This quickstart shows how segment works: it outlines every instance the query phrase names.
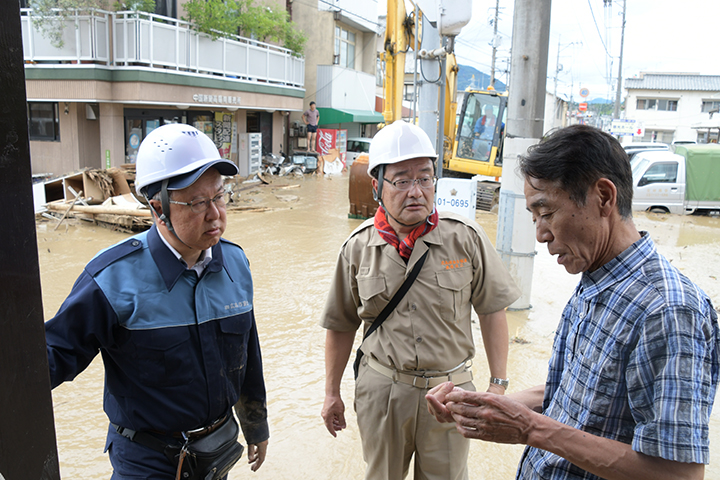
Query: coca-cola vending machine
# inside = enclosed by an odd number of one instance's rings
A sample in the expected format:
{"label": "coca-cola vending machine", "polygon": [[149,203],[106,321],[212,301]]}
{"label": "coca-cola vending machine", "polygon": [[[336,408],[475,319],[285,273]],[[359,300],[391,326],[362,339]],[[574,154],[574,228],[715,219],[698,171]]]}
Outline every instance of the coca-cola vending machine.
{"label": "coca-cola vending machine", "polygon": [[343,129],[318,129],[317,136],[317,147],[318,151],[321,155],[325,155],[329,154],[331,150],[337,150],[337,154],[345,167],[347,147],[347,130]]}

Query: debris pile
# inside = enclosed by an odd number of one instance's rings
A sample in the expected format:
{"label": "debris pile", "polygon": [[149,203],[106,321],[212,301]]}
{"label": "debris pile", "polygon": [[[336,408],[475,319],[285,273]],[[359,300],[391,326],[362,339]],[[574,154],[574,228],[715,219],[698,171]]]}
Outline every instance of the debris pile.
{"label": "debris pile", "polygon": [[45,218],[57,221],[55,229],[68,217],[76,218],[125,232],[133,232],[145,230],[152,225],[151,213],[144,199],[140,200],[132,193],[135,175],[133,163],[119,168],[112,168],[104,170],[94,169],[85,169],[78,172],[42,182],[33,185],[35,212]]}

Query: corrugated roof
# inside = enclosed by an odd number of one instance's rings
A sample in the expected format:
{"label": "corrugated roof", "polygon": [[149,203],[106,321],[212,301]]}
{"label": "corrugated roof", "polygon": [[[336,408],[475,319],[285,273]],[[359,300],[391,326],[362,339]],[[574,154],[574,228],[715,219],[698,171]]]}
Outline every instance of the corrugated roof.
{"label": "corrugated roof", "polygon": [[641,73],[639,78],[628,78],[624,81],[626,89],[666,90],[681,91],[720,91],[720,76],[716,76],[689,74],[659,74]]}

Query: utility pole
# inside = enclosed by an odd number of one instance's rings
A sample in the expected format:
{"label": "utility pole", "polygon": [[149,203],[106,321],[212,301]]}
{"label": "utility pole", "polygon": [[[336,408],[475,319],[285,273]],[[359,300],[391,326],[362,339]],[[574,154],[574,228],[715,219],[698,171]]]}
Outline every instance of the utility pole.
{"label": "utility pole", "polygon": [[618,73],[616,94],[614,108],[613,119],[619,119],[619,114],[621,98],[622,84],[622,65],[623,61],[624,39],[624,35],[626,19],[626,0],[623,0],[622,22],[621,33],[621,37],[620,52]]}
{"label": "utility pole", "polygon": [[0,302],[3,306],[3,313],[0,317],[0,479],[41,479],[54,480],[60,478],[45,338],[40,277],[32,192],[30,152],[29,146],[20,7],[18,0],[0,0],[4,16],[0,30],[0,109],[0,185],[0,203],[9,207],[0,210],[0,222],[7,233],[0,236],[0,262],[3,266],[0,276]]}
{"label": "utility pole", "polygon": [[561,44],[560,37],[559,35],[558,42],[558,46],[556,66],[556,70],[554,80],[554,87],[553,98],[554,104],[553,125],[557,117],[557,110],[558,106],[557,95],[557,87],[559,74],[563,67],[560,63],[560,55],[561,51],[570,46],[578,44],[582,46],[582,42],[572,42],[566,45],[561,49]]}
{"label": "utility pole", "polygon": [[524,179],[516,174],[518,156],[526,154],[528,147],[539,142],[543,134],[550,23],[551,0],[515,0],[514,10],[511,71],[508,102],[507,131],[503,154],[503,171],[498,214],[498,227],[496,241],[496,249],[522,292],[521,297],[509,308],[518,310],[530,308],[530,296],[535,248],[535,234],[530,213],[525,209],[524,190]]}
{"label": "utility pole", "polygon": [[496,61],[497,45],[497,37],[499,14],[499,0],[496,0],[495,15],[493,25],[493,31],[492,50],[491,73],[490,86],[494,88],[495,87],[496,73],[495,65]]}

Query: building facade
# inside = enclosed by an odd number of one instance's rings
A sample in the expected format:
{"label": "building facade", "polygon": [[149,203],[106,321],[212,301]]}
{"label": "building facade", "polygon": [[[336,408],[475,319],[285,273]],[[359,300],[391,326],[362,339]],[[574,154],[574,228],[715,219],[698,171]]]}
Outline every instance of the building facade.
{"label": "building facade", "polygon": [[[303,111],[309,108],[309,102],[314,101],[320,113],[319,128],[347,130],[347,137],[372,137],[376,130],[375,125],[382,122],[382,115],[375,111],[376,40],[378,32],[378,0],[318,0],[291,3],[291,18],[307,36],[305,60],[305,96],[303,100]],[[307,149],[303,126],[302,113],[291,112],[289,118],[291,126],[291,149]]]}
{"label": "building facade", "polygon": [[675,141],[696,141],[700,143],[717,142],[720,129],[720,76],[679,73],[640,73],[637,77],[625,79],[625,87],[627,94],[625,105],[625,118],[636,122],[644,128],[644,135],[632,137],[636,141],[655,141],[669,144]]}
{"label": "building facade", "polygon": [[[32,9],[21,10],[32,168],[33,174],[60,175],[87,167],[108,168],[134,162],[139,144],[150,131],[164,124],[180,122],[193,125],[210,136],[226,158],[238,161],[244,132],[261,132],[264,151],[277,153],[282,148],[288,114],[302,111],[304,95],[304,59],[283,48],[237,36],[215,39],[197,31],[188,23],[171,16],[134,12],[113,12],[94,9],[78,12],[66,18],[62,45],[53,44],[38,27]],[[183,16],[182,5],[169,0],[168,15]],[[279,0],[277,8],[286,8]]]}

